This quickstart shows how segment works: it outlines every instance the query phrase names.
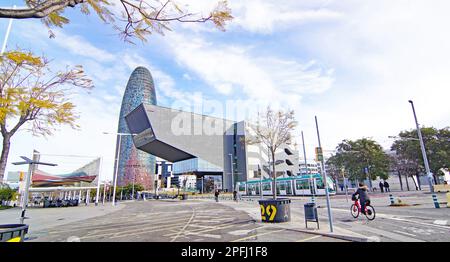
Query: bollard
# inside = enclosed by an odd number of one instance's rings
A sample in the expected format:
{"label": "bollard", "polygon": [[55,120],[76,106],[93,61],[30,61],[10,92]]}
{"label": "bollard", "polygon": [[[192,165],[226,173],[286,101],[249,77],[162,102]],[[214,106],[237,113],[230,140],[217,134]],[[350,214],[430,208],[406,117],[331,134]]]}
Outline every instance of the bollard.
{"label": "bollard", "polygon": [[450,208],[450,193],[448,193],[446,194],[447,198],[447,208]]}
{"label": "bollard", "polygon": [[390,204],[393,205],[394,205],[395,201],[394,202],[394,198],[392,194],[389,195],[390,200]]}
{"label": "bollard", "polygon": [[436,194],[432,194],[432,196],[435,208],[440,208],[439,203],[437,199],[437,198]]}

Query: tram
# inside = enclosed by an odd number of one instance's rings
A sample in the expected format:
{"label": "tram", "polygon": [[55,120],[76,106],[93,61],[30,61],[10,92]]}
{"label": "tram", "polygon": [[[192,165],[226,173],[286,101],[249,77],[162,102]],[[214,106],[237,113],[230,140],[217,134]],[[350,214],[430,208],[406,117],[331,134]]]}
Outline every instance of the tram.
{"label": "tram", "polygon": [[[317,173],[315,174],[302,175],[283,178],[276,178],[276,185],[277,195],[284,196],[298,196],[321,195],[326,195],[323,177]],[[272,191],[273,179],[265,179],[263,180],[253,180],[245,182],[237,182],[236,186],[240,195],[251,196],[259,196],[261,188],[263,195],[273,195]],[[336,186],[332,179],[327,176],[328,193],[332,195],[336,194]]]}

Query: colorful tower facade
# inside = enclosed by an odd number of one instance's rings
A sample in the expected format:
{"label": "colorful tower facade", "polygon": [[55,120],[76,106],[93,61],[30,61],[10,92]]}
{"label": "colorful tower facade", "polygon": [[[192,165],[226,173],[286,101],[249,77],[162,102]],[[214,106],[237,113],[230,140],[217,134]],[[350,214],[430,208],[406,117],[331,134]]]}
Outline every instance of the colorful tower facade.
{"label": "colorful tower facade", "polygon": [[[120,155],[118,167],[116,161],[114,172],[118,168],[118,186],[125,186],[128,184],[139,184],[143,185],[145,189],[152,189],[153,185],[155,168],[155,157],[136,148],[133,143],[131,135],[122,135],[120,141]],[[132,73],[128,81],[123,98],[120,113],[118,129],[118,134],[130,134],[124,117],[142,103],[153,105],[157,104],[156,94],[153,79],[149,70],[143,67],[137,67]],[[119,146],[119,136],[116,143],[116,157]]]}

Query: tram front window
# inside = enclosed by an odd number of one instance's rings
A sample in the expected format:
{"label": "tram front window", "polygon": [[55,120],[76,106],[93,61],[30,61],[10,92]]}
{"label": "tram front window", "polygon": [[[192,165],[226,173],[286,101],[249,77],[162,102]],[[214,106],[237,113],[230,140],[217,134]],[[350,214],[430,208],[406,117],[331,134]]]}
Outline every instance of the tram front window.
{"label": "tram front window", "polygon": [[324,183],[323,183],[322,179],[316,179],[316,183],[317,189],[325,189]]}

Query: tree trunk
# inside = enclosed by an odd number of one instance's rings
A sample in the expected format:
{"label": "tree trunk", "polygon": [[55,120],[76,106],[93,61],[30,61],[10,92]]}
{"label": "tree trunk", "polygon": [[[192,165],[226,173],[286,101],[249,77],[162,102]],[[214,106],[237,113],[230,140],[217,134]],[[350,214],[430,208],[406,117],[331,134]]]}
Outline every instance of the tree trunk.
{"label": "tree trunk", "polygon": [[11,136],[9,135],[3,135],[3,146],[0,159],[0,181],[3,181],[3,179],[6,167],[8,157],[10,148],[10,140]]}
{"label": "tree trunk", "polygon": [[407,190],[410,191],[408,179],[408,174],[405,174],[406,179],[404,180],[406,180]]}
{"label": "tree trunk", "polygon": [[417,184],[418,182],[418,187],[420,191],[422,190],[421,187],[420,178],[419,174],[416,174]]}
{"label": "tree trunk", "polygon": [[401,191],[403,191],[403,186],[401,176],[401,174],[399,170],[398,173],[399,179]]}
{"label": "tree trunk", "polygon": [[272,173],[273,179],[273,199],[276,199],[277,197],[276,179],[275,162],[275,152],[271,150],[272,156],[272,169],[273,175]]}

